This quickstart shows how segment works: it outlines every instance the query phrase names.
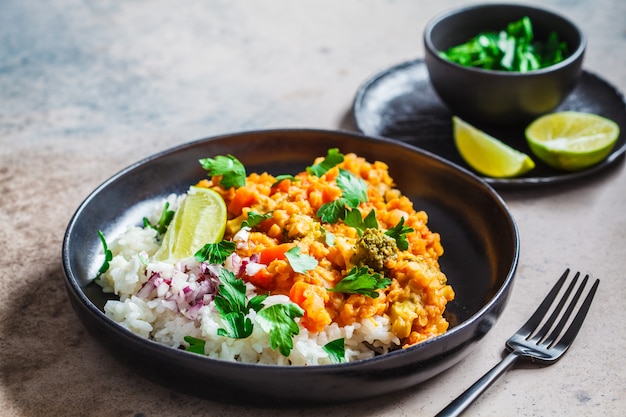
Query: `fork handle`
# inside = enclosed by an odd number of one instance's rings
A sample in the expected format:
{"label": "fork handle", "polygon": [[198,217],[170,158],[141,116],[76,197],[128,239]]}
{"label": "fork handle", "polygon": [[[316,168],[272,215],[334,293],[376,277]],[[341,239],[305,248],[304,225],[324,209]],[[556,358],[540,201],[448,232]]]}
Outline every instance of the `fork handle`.
{"label": "fork handle", "polygon": [[445,408],[434,417],[453,417],[458,416],[482,394],[487,388],[491,386],[496,379],[512,366],[513,363],[520,357],[518,353],[515,352],[511,352],[501,360],[501,361],[463,393],[454,400]]}

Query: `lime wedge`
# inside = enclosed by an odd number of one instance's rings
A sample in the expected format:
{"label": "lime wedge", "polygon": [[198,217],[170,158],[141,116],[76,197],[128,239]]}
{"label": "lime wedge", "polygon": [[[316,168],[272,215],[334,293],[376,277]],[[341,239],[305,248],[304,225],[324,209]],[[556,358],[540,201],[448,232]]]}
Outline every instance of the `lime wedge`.
{"label": "lime wedge", "polygon": [[596,164],[607,157],[616,143],[620,133],[619,126],[612,120],[590,113],[568,111],[553,113],[540,117],[528,126],[525,132],[526,138],[532,152],[541,160],[554,168],[572,171],[583,169]]}
{"label": "lime wedge", "polygon": [[509,178],[519,176],[529,171],[535,167],[533,160],[526,154],[516,150],[508,145],[471,125],[456,116],[453,119],[454,138],[457,149],[468,165],[478,172],[489,177],[500,178]]}
{"label": "lime wedge", "polygon": [[163,237],[161,246],[155,254],[155,258],[162,261],[184,259],[192,256],[207,243],[218,243],[223,237],[227,219],[227,209],[224,201],[220,194],[210,189],[192,186],[189,190],[186,197],[181,203]]}

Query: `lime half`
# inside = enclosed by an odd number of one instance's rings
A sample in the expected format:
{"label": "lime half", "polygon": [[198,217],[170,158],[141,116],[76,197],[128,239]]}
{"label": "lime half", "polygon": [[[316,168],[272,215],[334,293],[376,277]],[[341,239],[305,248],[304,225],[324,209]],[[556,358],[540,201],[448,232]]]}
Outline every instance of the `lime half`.
{"label": "lime half", "polygon": [[154,256],[159,260],[175,260],[187,258],[192,256],[207,243],[218,243],[223,237],[227,219],[227,208],[221,195],[210,189],[192,186],[189,190],[186,197],[181,203],[163,237],[161,246]]}
{"label": "lime half", "polygon": [[468,165],[478,172],[489,177],[500,178],[507,178],[519,176],[529,171],[535,167],[534,161],[526,154],[515,149],[455,116],[453,119],[454,138],[457,149]]}
{"label": "lime half", "polygon": [[529,146],[538,159],[555,168],[571,171],[581,170],[596,164],[607,157],[616,143],[620,133],[619,126],[612,120],[590,113],[568,111],[553,113],[540,117],[528,126],[525,132],[526,138]]}

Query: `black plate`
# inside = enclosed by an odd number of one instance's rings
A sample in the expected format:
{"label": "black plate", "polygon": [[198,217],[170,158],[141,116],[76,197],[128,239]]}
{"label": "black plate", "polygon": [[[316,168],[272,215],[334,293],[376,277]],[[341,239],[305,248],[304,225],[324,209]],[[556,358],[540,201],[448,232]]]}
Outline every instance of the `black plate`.
{"label": "black plate", "polygon": [[[419,383],[450,367],[465,357],[491,328],[503,310],[511,288],[519,254],[519,240],[516,226],[504,202],[492,188],[479,178],[437,157],[396,141],[364,137],[358,134],[311,130],[280,130],[233,134],[190,143],[143,160],[117,174],[96,189],[80,206],[69,223],[63,243],[62,254],[68,294],[74,308],[87,329],[122,361],[145,377],[170,388],[213,400],[272,405],[289,405],[318,404],[365,399],[399,390]],[[344,152],[355,152],[371,161],[378,160],[387,162],[399,188],[414,202],[416,208],[428,211],[430,228],[440,233],[445,251],[440,263],[456,293],[456,299],[448,305],[446,315],[454,325],[443,335],[409,348],[362,361],[337,365],[293,367],[242,364],[218,360],[161,345],[131,333],[104,315],[102,308],[107,299],[98,286],[91,282],[99,266],[96,255],[101,245],[96,231],[101,230],[112,240],[127,221],[140,224],[147,203],[173,192],[182,193],[192,184],[207,176],[198,163],[199,158],[233,154],[244,163],[249,173],[267,171],[273,174],[298,173],[333,146]]]}
{"label": "black plate", "polygon": [[[366,135],[381,136],[399,140],[429,151],[457,164],[470,169],[460,156],[453,142],[451,113],[438,97],[431,85],[426,65],[421,58],[394,66],[369,79],[359,89],[354,100],[353,113],[357,128]],[[511,179],[497,179],[484,177],[485,181],[497,188],[525,187],[566,182],[590,176],[621,160],[626,150],[626,104],[624,96],[614,87],[594,74],[584,71],[576,88],[555,111],[569,110],[599,114],[613,120],[619,125],[622,132],[611,154],[602,162],[588,169],[576,172],[568,172],[556,170],[535,159],[536,167],[524,176]],[[477,125],[477,127],[506,142],[520,151],[531,154],[524,136],[523,128],[496,128]]]}

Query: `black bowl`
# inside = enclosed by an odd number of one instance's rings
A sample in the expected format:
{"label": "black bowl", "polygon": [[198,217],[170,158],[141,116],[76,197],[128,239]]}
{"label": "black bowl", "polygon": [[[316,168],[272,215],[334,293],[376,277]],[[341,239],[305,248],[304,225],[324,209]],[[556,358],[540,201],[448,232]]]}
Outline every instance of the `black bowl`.
{"label": "black bowl", "polygon": [[[425,49],[425,61],[434,90],[453,113],[470,122],[491,125],[523,125],[556,108],[574,88],[581,75],[586,43],[585,35],[574,23],[557,13],[530,6],[511,4],[485,4],[465,7],[444,13],[432,19],[425,28],[423,38]],[[568,46],[569,56],[561,62],[542,69],[526,72],[512,72],[463,66],[441,57],[439,53],[466,41],[484,31],[501,31],[507,24],[529,16],[533,26],[536,41],[546,40],[550,32],[555,31]]]}
{"label": "black bowl", "polygon": [[[98,187],[80,206],[68,225],[63,244],[62,253],[66,287],[72,304],[86,328],[119,359],[145,377],[172,389],[212,400],[263,405],[295,405],[332,403],[365,399],[413,386],[461,361],[492,327],[504,308],[511,288],[518,259],[519,241],[516,225],[502,199],[481,179],[439,158],[398,142],[339,132],[311,130],[276,130],[233,134],[193,142],[153,156],[127,168]],[[108,297],[91,281],[97,270],[96,255],[100,245],[97,233],[99,229],[112,238],[119,232],[121,225],[130,222],[141,224],[142,208],[151,200],[186,191],[189,185],[207,176],[198,163],[199,158],[233,154],[246,165],[248,172],[298,173],[333,146],[345,153],[354,152],[368,159],[386,161],[400,189],[411,198],[416,208],[428,211],[430,228],[441,234],[445,253],[441,259],[441,267],[456,292],[456,299],[448,305],[446,314],[453,325],[447,333],[412,347],[358,362],[324,366],[288,367],[244,364],[217,360],[162,345],[131,333],[104,315],[102,309]]]}

